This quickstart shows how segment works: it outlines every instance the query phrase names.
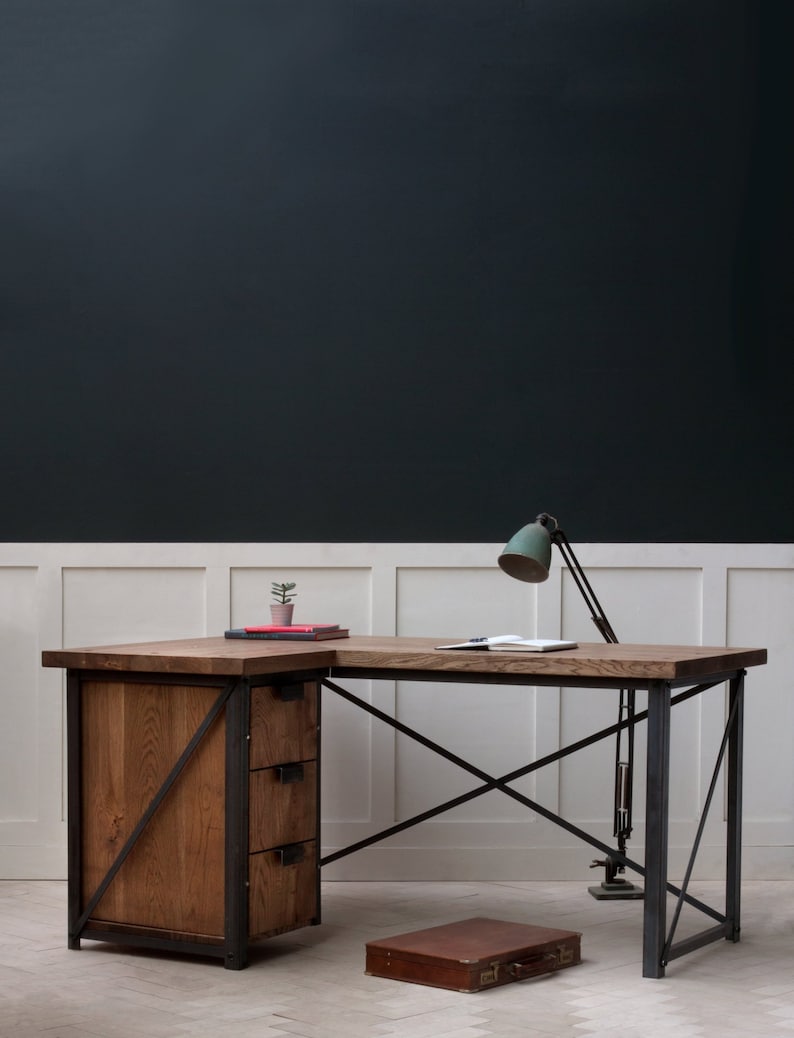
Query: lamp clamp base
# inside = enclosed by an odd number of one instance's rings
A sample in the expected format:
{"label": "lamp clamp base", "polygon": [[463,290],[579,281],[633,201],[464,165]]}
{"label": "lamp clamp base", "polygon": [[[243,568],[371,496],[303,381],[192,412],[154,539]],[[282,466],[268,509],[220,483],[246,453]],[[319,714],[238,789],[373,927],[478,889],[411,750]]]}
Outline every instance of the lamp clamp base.
{"label": "lamp clamp base", "polygon": [[644,895],[641,889],[618,875],[623,869],[622,864],[608,855],[604,860],[592,860],[590,868],[604,867],[606,871],[605,880],[598,886],[589,887],[588,892],[598,900],[642,899]]}

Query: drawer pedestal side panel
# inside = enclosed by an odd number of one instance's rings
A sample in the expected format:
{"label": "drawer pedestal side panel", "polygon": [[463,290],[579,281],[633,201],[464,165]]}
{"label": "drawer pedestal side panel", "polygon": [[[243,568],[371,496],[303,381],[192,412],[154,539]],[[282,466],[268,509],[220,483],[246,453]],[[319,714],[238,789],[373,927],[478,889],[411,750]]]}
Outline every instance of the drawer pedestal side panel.
{"label": "drawer pedestal side panel", "polygon": [[[217,688],[88,680],[82,683],[82,773],[81,896],[86,904],[219,694]],[[217,719],[132,850],[92,915],[94,920],[221,937],[223,933],[225,809],[224,788],[225,724],[222,716]]]}

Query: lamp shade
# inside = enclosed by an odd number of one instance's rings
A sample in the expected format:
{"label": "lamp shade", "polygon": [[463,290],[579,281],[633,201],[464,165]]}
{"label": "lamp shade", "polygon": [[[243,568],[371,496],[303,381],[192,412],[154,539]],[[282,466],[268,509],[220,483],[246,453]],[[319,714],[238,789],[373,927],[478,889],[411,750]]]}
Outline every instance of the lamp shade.
{"label": "lamp shade", "polygon": [[544,522],[537,520],[521,528],[509,541],[498,558],[499,566],[510,576],[526,582],[537,583],[544,581],[548,578],[551,561],[551,536]]}

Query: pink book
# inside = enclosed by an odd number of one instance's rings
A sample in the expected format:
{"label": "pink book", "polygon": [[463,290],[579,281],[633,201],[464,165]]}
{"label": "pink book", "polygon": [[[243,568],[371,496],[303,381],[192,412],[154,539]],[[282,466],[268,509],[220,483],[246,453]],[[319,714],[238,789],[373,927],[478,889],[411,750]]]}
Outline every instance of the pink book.
{"label": "pink book", "polygon": [[307,624],[305,625],[290,625],[286,626],[272,625],[245,626],[244,630],[248,633],[316,633],[340,629],[338,624]]}

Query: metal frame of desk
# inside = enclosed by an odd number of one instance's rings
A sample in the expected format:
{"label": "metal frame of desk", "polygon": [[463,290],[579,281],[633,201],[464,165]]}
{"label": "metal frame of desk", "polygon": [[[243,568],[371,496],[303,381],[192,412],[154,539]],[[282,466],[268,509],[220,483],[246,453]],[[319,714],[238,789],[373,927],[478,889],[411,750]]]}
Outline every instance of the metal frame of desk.
{"label": "metal frame of desk", "polygon": [[[320,859],[320,867],[496,788],[644,877],[643,938],[643,977],[662,978],[668,962],[716,940],[740,940],[741,818],[744,668],[766,663],[766,650],[668,646],[586,645],[556,653],[537,654],[437,651],[432,639],[358,637],[335,642],[307,643],[206,639],[44,652],[43,665],[68,668],[72,676],[83,670],[178,675],[212,681],[226,687],[213,708],[229,710],[227,818],[227,842],[237,848],[227,860],[227,868],[237,879],[227,893],[228,928],[223,953],[229,969],[247,965],[245,856],[239,846],[245,843],[245,777],[247,769],[242,720],[252,679],[274,674],[280,679],[310,678],[480,779],[478,788]],[[339,682],[346,678],[514,685],[648,690],[648,709],[503,776],[492,776],[346,690]],[[509,786],[510,782],[616,733],[623,725],[647,721],[646,843],[644,865],[625,856]],[[725,681],[728,685],[728,718],[697,835],[681,888],[667,882],[671,708]],[[688,894],[687,887],[724,756],[727,760],[727,814],[725,911],[720,913]],[[675,928],[684,902],[714,919],[715,925],[675,944]],[[79,947],[82,914],[74,887],[74,863],[70,854],[70,946]],[[187,759],[211,723],[209,714],[182,756]],[[672,925],[667,931],[667,892],[678,897]],[[74,786],[74,740],[70,738],[70,783]],[[168,780],[152,802],[151,814],[168,791]],[[138,835],[148,820],[143,817],[136,828]],[[70,795],[70,816],[78,808]],[[78,721],[72,705],[72,729]]]}

